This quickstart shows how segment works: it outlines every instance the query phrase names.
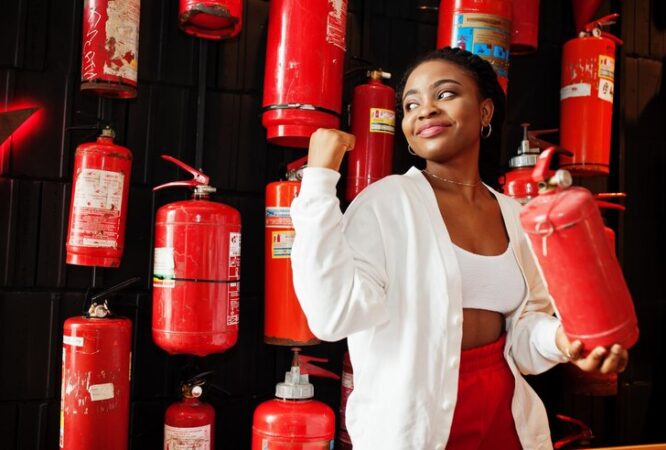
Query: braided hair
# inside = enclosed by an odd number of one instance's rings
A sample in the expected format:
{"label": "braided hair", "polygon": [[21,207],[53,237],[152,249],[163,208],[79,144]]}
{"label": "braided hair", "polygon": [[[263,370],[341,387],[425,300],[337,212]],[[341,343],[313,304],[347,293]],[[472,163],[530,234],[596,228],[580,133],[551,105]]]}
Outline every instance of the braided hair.
{"label": "braided hair", "polygon": [[455,64],[475,80],[481,99],[490,98],[494,105],[494,113],[491,121],[492,133],[488,139],[481,139],[479,169],[482,180],[493,187],[498,185],[497,179],[501,173],[500,166],[501,133],[505,117],[506,99],[504,92],[498,81],[497,76],[491,64],[478,56],[460,48],[445,47],[430,52],[419,58],[408,67],[396,89],[396,109],[399,120],[402,120],[403,114],[402,98],[407,80],[411,74],[417,67],[426,62],[439,60]]}

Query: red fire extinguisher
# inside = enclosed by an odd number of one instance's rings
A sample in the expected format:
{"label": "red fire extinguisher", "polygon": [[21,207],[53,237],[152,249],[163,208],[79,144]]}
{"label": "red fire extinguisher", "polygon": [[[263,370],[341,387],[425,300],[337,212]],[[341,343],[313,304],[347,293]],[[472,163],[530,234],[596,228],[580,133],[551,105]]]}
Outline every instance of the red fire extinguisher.
{"label": "red fire extinguisher", "polygon": [[550,292],[562,321],[564,332],[571,341],[579,339],[583,342],[585,354],[597,346],[608,347],[617,343],[628,349],[638,340],[637,321],[631,297],[618,262],[608,243],[602,219],[594,199],[587,189],[571,186],[571,176],[566,170],[550,171],[549,166],[553,153],[563,151],[552,147],[541,153],[533,174],[534,180],[539,182],[539,195],[523,207],[520,216],[522,226],[528,235],[541,266]]}
{"label": "red fire extinguisher", "polygon": [[346,427],[346,407],[348,399],[354,389],[353,376],[353,369],[348,351],[344,353],[343,360],[341,383],[341,397],[339,413],[340,413],[340,421],[338,429],[338,435],[336,448],[340,450],[350,450],[353,448],[351,440]]}
{"label": "red fire extinguisher", "polygon": [[539,12],[539,0],[512,0],[512,22],[511,55],[522,55],[534,52],[538,49]]}
{"label": "red fire extinguisher", "polygon": [[512,0],[441,0],[439,8],[439,17],[437,35],[437,48],[448,47],[459,47],[477,55],[491,63],[496,71],[499,81],[506,94],[508,83],[509,55],[512,32]]}
{"label": "red fire extinguisher", "polygon": [[161,156],[192,174],[193,180],[171,182],[155,187],[154,191],[168,187],[191,187],[194,192],[191,200],[170,203],[157,210],[155,229],[155,245],[153,275],[153,310],[152,331],[154,343],[171,354],[187,353],[202,356],[225,351],[234,345],[238,337],[240,275],[241,225],[239,211],[229,206],[208,200],[209,194],[215,192],[215,188],[209,185],[209,178],[199,171],[170,156]]}
{"label": "red fire extinguisher", "polygon": [[215,40],[236,37],[239,33],[242,26],[243,8],[243,0],[179,0],[179,21],[181,29],[187,33],[203,39],[211,39]]}
{"label": "red fire extinguisher", "polygon": [[64,324],[59,439],[59,447],[68,450],[121,450],[128,449],[129,411],[131,364],[132,322],[127,318],[112,315],[106,301],[113,294],[138,280],[134,278],[114,286],[90,299],[91,305],[85,315],[67,319]]}
{"label": "red fire extinguisher", "polygon": [[215,410],[211,405],[200,400],[205,382],[205,377],[213,372],[205,372],[194,377],[182,384],[181,389],[182,400],[172,404],[167,409],[165,415],[164,438],[164,450],[194,449],[199,450],[214,450]]}
{"label": "red fire extinguisher", "polygon": [[609,173],[609,166],[614,86],[615,58],[616,43],[621,45],[622,41],[609,33],[602,31],[602,26],[610,24],[620,14],[613,14],[586,25],[585,29],[580,36],[565,43],[563,48],[560,99],[560,146],[573,152],[573,157],[562,157],[561,166],[576,175],[604,175]]}
{"label": "red fire extinguisher", "polygon": [[328,450],[333,447],[335,432],[335,414],[328,405],[313,399],[314,387],[309,381],[309,375],[320,376],[339,379],[337,375],[309,363],[309,361],[325,362],[326,359],[298,355],[299,349],[295,348],[291,371],[286,373],[285,381],[276,385],[276,399],[264,402],[257,407],[254,413],[252,432],[252,450]]}
{"label": "red fire extinguisher", "polygon": [[293,287],[291,263],[290,255],[295,233],[290,215],[290,205],[300,190],[302,169],[308,157],[304,157],[287,165],[287,180],[270,183],[266,188],[265,231],[265,305],[264,342],[275,345],[314,345],[320,342],[311,332]]}
{"label": "red fire extinguisher", "polygon": [[500,180],[504,193],[514,198],[522,204],[526,204],[530,200],[538,194],[538,184],[532,178],[532,172],[538,158],[539,152],[539,147],[531,147],[528,135],[529,124],[525,123],[521,125],[523,128],[523,139],[518,150],[518,154],[510,159],[509,164],[510,170],[501,177]]}
{"label": "red fire extinguisher", "polygon": [[262,124],[267,128],[267,141],[280,146],[307,148],[311,134],[318,128],[338,128],[340,123],[344,58],[346,49],[347,0],[325,1],[271,0],[269,8],[269,18],[264,85]]}
{"label": "red fire extinguisher", "polygon": [[125,0],[121,1],[105,0],[85,0],[84,5],[83,18],[81,90],[112,98],[135,98],[137,93],[138,53],[140,10],[140,0]]}
{"label": "red fire extinguisher", "polygon": [[76,148],[69,218],[66,263],[77,265],[111,267],[119,267],[124,247],[125,228],[130,181],[132,158],[132,153],[127,148],[114,144],[115,132],[107,126],[94,143],[85,143]]}
{"label": "red fire extinguisher", "polygon": [[349,152],[348,158],[346,192],[346,200],[351,201],[368,185],[390,174],[392,170],[393,147],[395,128],[395,91],[389,86],[382,83],[381,79],[390,79],[391,75],[380,70],[368,71],[369,81],[354,88],[351,106],[351,132],[356,138],[355,148]]}

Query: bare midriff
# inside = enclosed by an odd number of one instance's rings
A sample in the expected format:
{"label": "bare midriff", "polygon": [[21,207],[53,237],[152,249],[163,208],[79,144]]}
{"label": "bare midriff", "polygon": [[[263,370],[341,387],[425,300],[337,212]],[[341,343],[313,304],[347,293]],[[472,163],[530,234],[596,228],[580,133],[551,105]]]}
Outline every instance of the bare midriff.
{"label": "bare midriff", "polygon": [[504,315],[498,312],[480,309],[466,308],[463,311],[463,326],[462,349],[463,350],[481,346],[494,342],[500,337],[504,330]]}

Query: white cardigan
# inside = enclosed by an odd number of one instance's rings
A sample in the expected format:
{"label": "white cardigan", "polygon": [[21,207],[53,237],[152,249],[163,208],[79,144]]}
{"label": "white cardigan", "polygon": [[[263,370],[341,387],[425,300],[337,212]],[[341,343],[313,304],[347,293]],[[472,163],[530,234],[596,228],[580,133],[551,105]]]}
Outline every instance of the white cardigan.
{"label": "white cardigan", "polygon": [[[290,207],[296,234],[291,256],[295,289],[313,334],[324,340],[335,341],[347,337],[354,374],[354,390],[347,403],[346,422],[355,450],[401,450],[444,449],[447,443],[456,404],[462,333],[461,277],[453,247],[431,186],[419,170],[413,167],[404,175],[389,176],[367,187],[351,204],[343,217],[336,194],[339,172],[323,168],[306,168],[299,194]],[[507,318],[507,344],[503,352],[516,379],[512,411],[521,443],[525,449],[552,449],[546,412],[542,402],[520,374],[538,374],[566,359],[555,346],[555,333],[560,321],[555,317],[543,279],[519,223],[519,202],[492,190],[498,200],[512,247],[526,281],[528,292],[520,307]]]}

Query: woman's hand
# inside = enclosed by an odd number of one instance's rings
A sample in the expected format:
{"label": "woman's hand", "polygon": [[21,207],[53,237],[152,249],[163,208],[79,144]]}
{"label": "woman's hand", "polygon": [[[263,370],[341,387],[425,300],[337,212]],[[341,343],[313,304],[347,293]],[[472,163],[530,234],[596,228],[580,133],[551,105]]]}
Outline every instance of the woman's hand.
{"label": "woman's hand", "polygon": [[338,130],[320,128],[313,133],[310,139],[308,157],[308,167],[323,167],[339,171],[343,157],[346,151],[353,149],[355,142],[355,137],[351,134]]}
{"label": "woman's hand", "polygon": [[628,351],[618,344],[614,344],[609,350],[600,346],[594,349],[585,357],[582,356],[583,350],[583,343],[579,340],[570,343],[563,330],[561,325],[556,332],[556,344],[558,348],[563,354],[569,358],[569,361],[584,371],[589,372],[593,372],[597,371],[605,374],[615,372],[620,373],[624,371],[628,363]]}

